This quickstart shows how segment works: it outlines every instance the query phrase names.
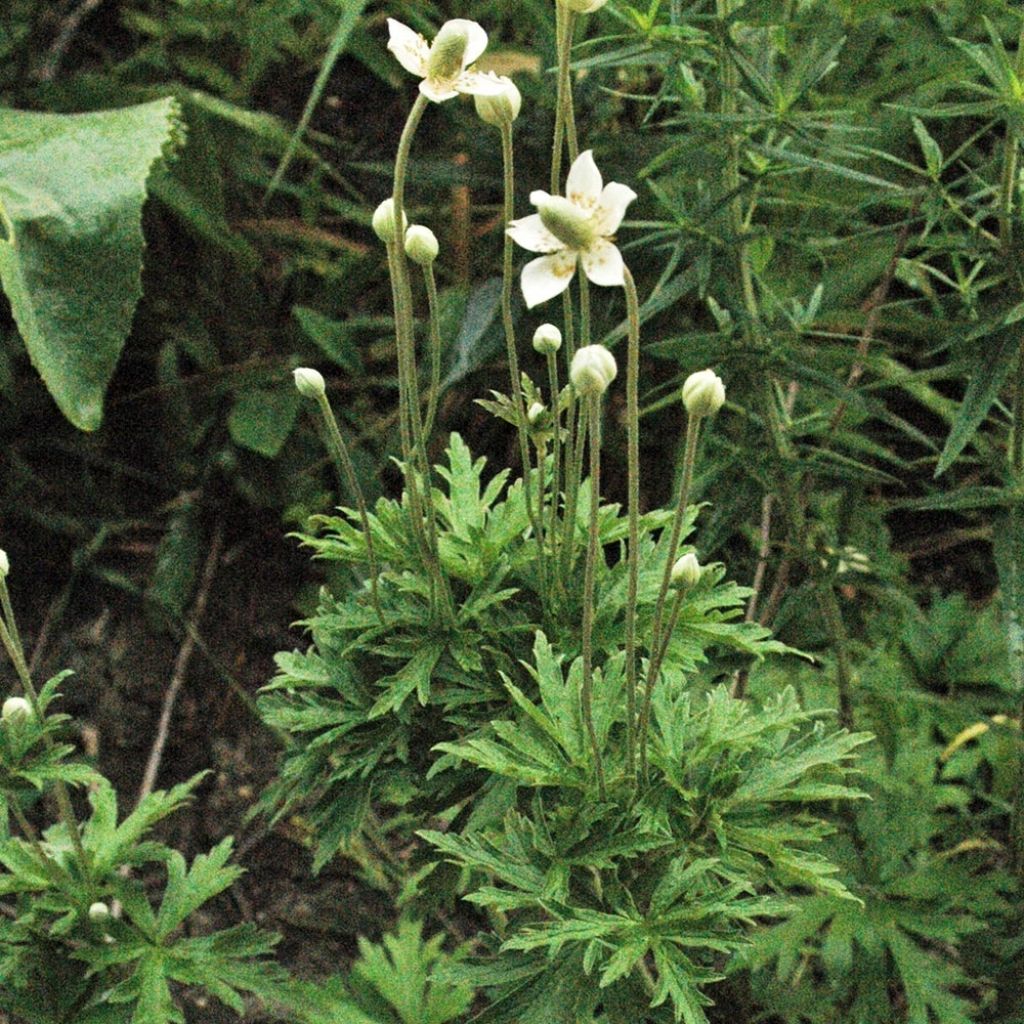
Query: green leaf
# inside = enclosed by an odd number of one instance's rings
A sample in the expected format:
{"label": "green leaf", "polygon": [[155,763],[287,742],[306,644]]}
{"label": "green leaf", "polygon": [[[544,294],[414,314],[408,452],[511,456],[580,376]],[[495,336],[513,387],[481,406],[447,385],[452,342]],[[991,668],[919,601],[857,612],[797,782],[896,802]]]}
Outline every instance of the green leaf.
{"label": "green leaf", "polygon": [[130,328],[135,307],[142,293],[141,278],[143,247],[141,216],[149,171],[175,133],[178,108],[171,98],[111,111],[69,115],[0,110],[0,279],[31,359],[63,414],[79,429],[94,430],[101,424],[104,396]]}
{"label": "green leaf", "polygon": [[236,444],[272,459],[278,455],[293,427],[298,413],[300,397],[295,388],[290,386],[271,389],[249,389],[239,395],[230,413],[228,423],[230,434]]}
{"label": "green leaf", "polygon": [[358,350],[352,340],[353,326],[345,321],[333,320],[310,308],[296,305],[292,310],[293,316],[308,338],[334,363],[354,375],[363,373],[364,369]]}
{"label": "green leaf", "polygon": [[1015,325],[985,338],[984,356],[971,378],[933,475],[938,477],[949,468],[977,431],[999,393],[1013,363],[1019,346],[1019,331]]}

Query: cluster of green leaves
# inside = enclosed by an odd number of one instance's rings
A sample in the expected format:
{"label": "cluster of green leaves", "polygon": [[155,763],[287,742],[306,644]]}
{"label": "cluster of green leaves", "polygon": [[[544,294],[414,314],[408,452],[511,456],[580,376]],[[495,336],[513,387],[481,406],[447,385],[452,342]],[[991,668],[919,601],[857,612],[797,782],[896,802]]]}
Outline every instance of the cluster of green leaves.
{"label": "cluster of green leaves", "polygon": [[[186,805],[203,775],[165,791],[152,792],[119,821],[117,797],[109,782],[87,765],[68,759],[74,748],[61,740],[68,716],[46,713],[66,672],[49,681],[39,694],[42,721],[33,714],[8,718],[0,724],[0,894],[8,913],[0,921],[0,1009],[33,1024],[113,1024],[168,1024],[185,1020],[171,987],[177,984],[214,997],[241,1014],[245,1008],[243,993],[273,1000],[283,991],[284,973],[266,958],[278,938],[247,924],[219,931],[192,934],[184,931],[194,914],[239,879],[241,869],[227,864],[233,847],[230,837],[188,864],[181,854],[148,835],[156,824]],[[26,817],[27,796],[49,792],[55,783],[89,786],[90,812],[70,835],[66,819],[37,833]],[[20,835],[12,835],[9,826],[11,816],[22,826]]]}

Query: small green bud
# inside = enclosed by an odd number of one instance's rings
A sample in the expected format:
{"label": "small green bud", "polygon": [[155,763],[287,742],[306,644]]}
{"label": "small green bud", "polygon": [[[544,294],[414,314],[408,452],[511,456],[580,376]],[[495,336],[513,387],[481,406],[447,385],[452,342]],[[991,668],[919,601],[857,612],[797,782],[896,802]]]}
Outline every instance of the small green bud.
{"label": "small green bud", "polygon": [[5,701],[0,712],[0,718],[4,721],[22,721],[30,717],[32,713],[32,709],[28,700],[23,697],[17,696],[12,696]]}
{"label": "small green bud", "polygon": [[688,414],[692,417],[704,417],[716,414],[725,402],[725,390],[723,382],[712,370],[707,369],[690,375],[684,383],[681,393],[683,402]]}
{"label": "small green bud", "polygon": [[560,241],[572,250],[587,250],[597,237],[595,222],[590,213],[580,208],[565,197],[560,196],[540,195],[536,204],[539,215],[544,226]]}
{"label": "small green bud", "polygon": [[446,23],[440,29],[431,46],[427,60],[427,78],[444,81],[456,78],[463,69],[465,53],[469,42],[469,32],[460,18]]}
{"label": "small green bud", "polygon": [[570,380],[577,393],[582,396],[601,396],[617,375],[617,364],[611,352],[602,345],[590,345],[579,349],[574,355],[570,369]]}
{"label": "small green bud", "polygon": [[506,76],[501,76],[497,79],[503,87],[503,91],[493,96],[477,94],[473,96],[477,114],[486,123],[498,127],[510,126],[518,118],[522,101],[521,93],[511,79]]}
{"label": "small green bud", "polygon": [[431,265],[437,257],[439,250],[439,245],[436,236],[428,227],[421,225],[411,225],[406,232],[404,245],[406,254],[415,263],[424,267]]}
{"label": "small green bud", "polygon": [[598,10],[606,4],[608,0],[558,0],[563,6],[575,13],[587,14],[592,13]]}
{"label": "small green bud", "polygon": [[559,328],[554,324],[546,323],[539,326],[534,333],[532,342],[534,350],[544,355],[557,353],[562,345],[562,334]]}
{"label": "small green bud", "polygon": [[326,391],[324,378],[319,372],[312,368],[300,367],[293,371],[295,385],[300,394],[307,398],[318,399],[324,396]]}
{"label": "small green bud", "polygon": [[88,916],[90,920],[97,923],[105,921],[110,918],[110,908],[105,902],[97,901],[91,904],[88,910]]}
{"label": "small green bud", "polygon": [[9,573],[10,567],[8,555],[4,550],[0,549],[0,579],[4,579]]}
{"label": "small green bud", "polygon": [[[397,236],[395,219],[394,202],[392,198],[388,198],[379,204],[372,217],[372,227],[378,238],[387,244],[394,242]],[[407,220],[403,211],[403,228]]]}
{"label": "small green bud", "polygon": [[681,588],[690,589],[698,583],[702,574],[702,569],[694,553],[689,553],[679,558],[674,564],[671,571],[671,585]]}
{"label": "small green bud", "polygon": [[530,406],[526,413],[527,421],[531,426],[536,425],[538,421],[542,418],[545,412],[545,406],[539,402],[533,402]]}

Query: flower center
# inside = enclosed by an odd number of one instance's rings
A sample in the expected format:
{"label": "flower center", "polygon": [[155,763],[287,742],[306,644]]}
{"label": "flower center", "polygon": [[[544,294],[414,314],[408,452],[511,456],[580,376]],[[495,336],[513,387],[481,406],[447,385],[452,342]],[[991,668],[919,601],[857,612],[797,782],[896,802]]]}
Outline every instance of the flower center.
{"label": "flower center", "polygon": [[454,22],[446,22],[439,31],[430,49],[427,61],[427,79],[446,81],[456,78],[463,69],[463,63],[470,36],[464,26]]}
{"label": "flower center", "polygon": [[544,226],[560,241],[570,248],[577,250],[587,250],[594,241],[597,235],[593,217],[562,196],[547,196],[538,206],[538,212]]}

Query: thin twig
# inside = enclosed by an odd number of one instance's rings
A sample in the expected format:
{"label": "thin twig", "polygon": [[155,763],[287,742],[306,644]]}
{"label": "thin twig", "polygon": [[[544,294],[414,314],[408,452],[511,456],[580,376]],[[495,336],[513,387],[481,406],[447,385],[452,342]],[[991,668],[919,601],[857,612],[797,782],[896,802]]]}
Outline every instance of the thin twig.
{"label": "thin twig", "polygon": [[153,790],[169,731],[170,720],[178,694],[184,682],[190,661],[196,646],[196,628],[203,615],[223,547],[223,522],[219,521],[216,526],[185,636],[177,656],[170,684],[165,694],[157,730],[136,799],[136,806],[142,803]]}
{"label": "thin twig", "polygon": [[48,52],[45,60],[36,73],[37,81],[48,82],[54,79],[67,52],[82,22],[102,4],[104,0],[83,0],[80,4],[69,13]]}

